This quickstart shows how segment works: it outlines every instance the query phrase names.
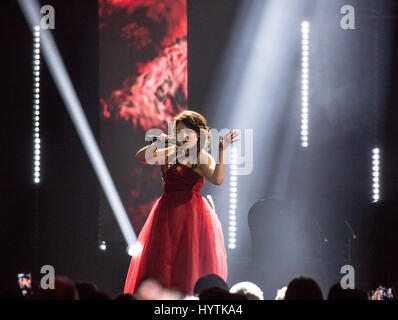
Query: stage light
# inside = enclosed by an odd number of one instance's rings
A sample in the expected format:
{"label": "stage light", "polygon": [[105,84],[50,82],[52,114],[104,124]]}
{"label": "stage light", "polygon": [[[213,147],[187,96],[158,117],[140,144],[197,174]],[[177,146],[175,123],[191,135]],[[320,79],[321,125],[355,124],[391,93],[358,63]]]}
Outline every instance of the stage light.
{"label": "stage light", "polygon": [[308,29],[309,27],[309,23],[307,21],[303,21],[301,24],[302,29]]}
{"label": "stage light", "polygon": [[37,26],[33,26],[33,39],[34,43],[33,48],[33,90],[34,94],[33,107],[33,140],[34,144],[33,171],[34,183],[37,184],[40,182],[40,143],[39,134],[40,120],[39,116],[40,102],[39,98],[40,86],[40,44],[40,27],[36,25]]}
{"label": "stage light", "polygon": [[374,202],[378,201],[380,198],[380,152],[379,148],[374,148],[372,151],[372,197]]}
{"label": "stage light", "polygon": [[[90,127],[65,66],[60,53],[54,40],[51,30],[48,30],[39,37],[34,37],[34,49],[39,49],[42,43],[43,47],[42,53],[54,81],[59,91],[68,112],[76,129],[99,180],[128,246],[131,246],[136,240],[136,236],[130,222],[109,172],[97,143]],[[40,9],[40,5],[37,0],[17,0],[27,21],[34,31],[40,31],[39,25],[41,20]],[[40,89],[36,88],[34,98],[39,99],[38,91]],[[40,71],[40,65],[34,65],[34,71]],[[39,126],[34,126],[34,133],[39,133]],[[40,161],[40,156],[36,155],[35,160]],[[38,184],[39,179],[34,179]],[[38,53],[34,52],[35,56]]]}
{"label": "stage light", "polygon": [[305,148],[308,147],[308,133],[308,101],[309,77],[308,73],[309,59],[309,24],[306,20],[301,23],[302,41],[302,52],[301,56],[302,61],[301,88],[302,89],[301,94],[302,99],[301,110],[301,146]]}
{"label": "stage light", "polygon": [[132,245],[128,247],[127,252],[129,256],[135,257],[141,254],[143,248],[141,244],[138,241]]}
{"label": "stage light", "polygon": [[229,198],[230,207],[229,216],[229,225],[228,244],[228,248],[232,250],[236,248],[236,230],[237,232],[236,223],[236,211],[238,200],[238,192],[237,194],[238,188],[237,189],[238,181],[238,168],[237,164],[238,152],[237,148],[231,148],[231,152],[230,156],[232,160],[231,161],[230,170],[229,191],[230,189]]}
{"label": "stage light", "polygon": [[106,251],[105,250],[107,249],[106,242],[104,241],[102,241],[99,246],[100,250]]}

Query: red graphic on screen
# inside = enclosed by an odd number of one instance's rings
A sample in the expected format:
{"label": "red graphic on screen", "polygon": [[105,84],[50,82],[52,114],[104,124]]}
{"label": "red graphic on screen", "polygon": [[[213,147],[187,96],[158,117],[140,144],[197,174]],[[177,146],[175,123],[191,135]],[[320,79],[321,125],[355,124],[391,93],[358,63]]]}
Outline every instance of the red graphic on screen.
{"label": "red graphic on screen", "polygon": [[145,130],[156,128],[166,129],[165,122],[171,120],[174,115],[186,109],[187,85],[187,61],[186,40],[183,40],[165,49],[163,53],[153,61],[143,64],[137,64],[139,75],[131,85],[128,78],[119,90],[114,90],[107,100],[102,99],[101,102],[103,106],[103,117],[110,117],[112,110],[116,118],[121,118],[125,120],[131,121],[134,129],[141,128]]}
{"label": "red graphic on screen", "polygon": [[[186,0],[161,1],[157,0],[99,0],[100,57],[101,133],[101,147],[108,163],[117,163],[116,155],[111,154],[119,143],[123,146],[124,139],[135,140],[130,149],[141,147],[148,143],[144,141],[144,132],[154,127],[167,131],[167,121],[172,119],[175,115],[187,108],[187,33]],[[136,232],[140,231],[157,196],[154,185],[160,185],[160,167],[144,165],[132,159],[125,167],[115,166],[109,167],[118,190],[125,195],[123,200]],[[117,124],[121,126],[119,133]]]}

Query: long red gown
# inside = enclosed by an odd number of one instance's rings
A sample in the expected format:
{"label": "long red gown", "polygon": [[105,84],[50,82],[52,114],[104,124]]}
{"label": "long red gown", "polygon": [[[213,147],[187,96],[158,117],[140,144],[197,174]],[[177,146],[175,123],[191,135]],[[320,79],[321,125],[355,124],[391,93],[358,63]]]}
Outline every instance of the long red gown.
{"label": "long red gown", "polygon": [[210,273],[217,274],[227,282],[227,258],[221,224],[216,214],[200,193],[202,187],[205,181],[203,177],[191,168],[181,164],[177,164],[168,169],[162,174],[164,192],[162,196],[157,199],[136,241],[143,247],[141,253],[132,257],[124,288],[124,293],[134,293],[139,287],[142,281],[148,278],[155,278],[166,288],[174,289],[188,295],[192,295],[195,283],[201,277]]}

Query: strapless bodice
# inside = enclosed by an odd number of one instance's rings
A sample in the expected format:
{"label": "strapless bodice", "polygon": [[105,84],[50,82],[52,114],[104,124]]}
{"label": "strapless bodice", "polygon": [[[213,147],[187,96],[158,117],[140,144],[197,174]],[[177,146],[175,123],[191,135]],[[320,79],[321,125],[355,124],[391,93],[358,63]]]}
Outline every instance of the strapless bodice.
{"label": "strapless bodice", "polygon": [[200,192],[204,184],[205,180],[201,175],[193,170],[193,169],[181,164],[178,164],[164,170],[162,174],[163,182],[163,188],[165,193],[183,191],[187,191]]}

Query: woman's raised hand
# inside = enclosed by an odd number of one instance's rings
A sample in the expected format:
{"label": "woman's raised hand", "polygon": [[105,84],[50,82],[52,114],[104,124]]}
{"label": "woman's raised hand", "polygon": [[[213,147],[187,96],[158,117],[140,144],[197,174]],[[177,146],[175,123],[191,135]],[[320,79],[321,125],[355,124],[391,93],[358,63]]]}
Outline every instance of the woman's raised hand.
{"label": "woman's raised hand", "polygon": [[226,149],[233,143],[240,140],[240,139],[235,138],[240,134],[236,131],[230,131],[222,137],[219,142],[219,150],[224,150]]}

